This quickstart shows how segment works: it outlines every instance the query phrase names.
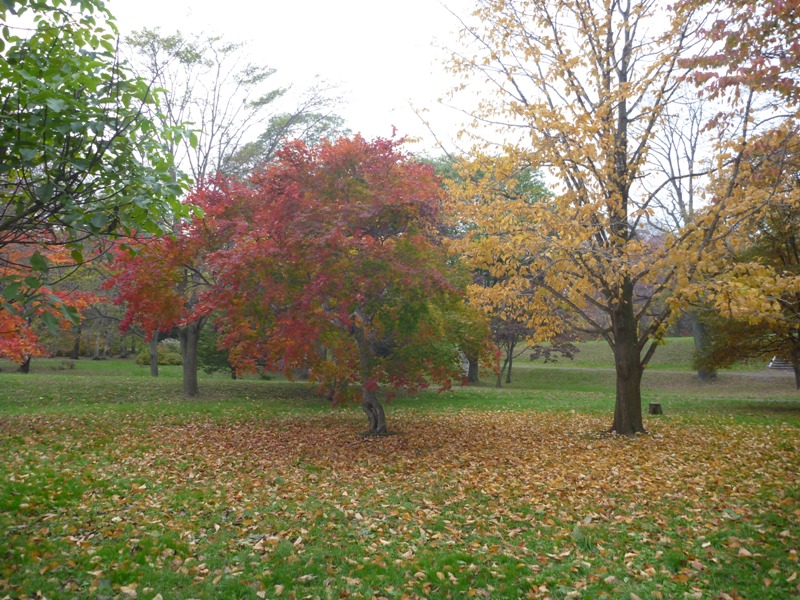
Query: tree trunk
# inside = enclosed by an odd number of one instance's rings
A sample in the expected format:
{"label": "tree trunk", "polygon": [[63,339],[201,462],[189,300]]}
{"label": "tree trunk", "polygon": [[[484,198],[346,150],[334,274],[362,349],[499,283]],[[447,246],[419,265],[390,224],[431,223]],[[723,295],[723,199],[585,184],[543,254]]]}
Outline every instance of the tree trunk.
{"label": "tree trunk", "polygon": [[[689,317],[691,323],[695,349],[699,355],[703,355],[707,350],[709,342],[709,336],[707,328],[703,322],[699,318],[697,312],[690,312]],[[715,369],[700,368],[698,371],[698,376],[701,381],[711,381],[716,379],[717,373]]]}
{"label": "tree trunk", "polygon": [[150,375],[153,377],[159,377],[158,350],[158,335],[154,332],[149,344],[150,362]]}
{"label": "tree trunk", "polygon": [[467,378],[467,383],[479,383],[479,361],[477,357],[473,357],[467,356],[468,365]]}
{"label": "tree trunk", "polygon": [[183,388],[183,393],[185,397],[195,397],[199,395],[198,372],[198,347],[200,332],[206,319],[200,319],[181,328],[180,333],[181,352],[182,358]]}
{"label": "tree trunk", "polygon": [[104,342],[102,354],[104,360],[110,358],[111,353],[113,330],[110,326],[107,326],[104,337]]}
{"label": "tree trunk", "polygon": [[18,368],[18,372],[26,374],[30,373],[30,367],[32,356],[28,354],[24,361],[20,364]]}
{"label": "tree trunk", "polygon": [[76,328],[76,335],[75,340],[70,356],[71,359],[75,360],[79,360],[80,356],[80,349],[82,334],[82,324],[83,323],[79,322]]}
{"label": "tree trunk", "polygon": [[497,389],[502,387],[503,376],[508,363],[507,356],[504,360],[503,364],[497,375],[496,384]]}
{"label": "tree trunk", "polygon": [[642,417],[641,390],[641,382],[643,371],[638,343],[637,326],[633,306],[633,284],[627,277],[621,288],[622,294],[612,314],[614,333],[614,343],[613,347],[616,373],[616,398],[613,424],[610,431],[622,435],[632,435],[636,433],[645,433]]}
{"label": "tree trunk", "polygon": [[800,391],[800,348],[794,347],[791,352],[790,359],[791,360],[795,378],[796,389]]}
{"label": "tree trunk", "polygon": [[368,435],[384,435],[387,433],[385,412],[382,406],[378,400],[375,392],[370,390],[369,391],[365,385],[363,393],[363,399],[362,408],[366,414],[369,421],[369,426]]}
{"label": "tree trunk", "polygon": [[507,358],[507,362],[506,381],[505,379],[506,384],[511,384],[511,374],[513,363],[513,355],[514,347],[513,345],[509,347],[509,353]]}

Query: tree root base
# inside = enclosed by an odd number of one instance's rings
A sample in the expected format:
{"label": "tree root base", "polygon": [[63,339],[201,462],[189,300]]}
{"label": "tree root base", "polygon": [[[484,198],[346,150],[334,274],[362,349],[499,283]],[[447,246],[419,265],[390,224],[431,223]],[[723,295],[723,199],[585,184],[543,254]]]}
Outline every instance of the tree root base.
{"label": "tree root base", "polygon": [[378,432],[373,432],[367,431],[359,434],[360,437],[365,438],[382,438],[397,435],[397,433],[392,431]]}

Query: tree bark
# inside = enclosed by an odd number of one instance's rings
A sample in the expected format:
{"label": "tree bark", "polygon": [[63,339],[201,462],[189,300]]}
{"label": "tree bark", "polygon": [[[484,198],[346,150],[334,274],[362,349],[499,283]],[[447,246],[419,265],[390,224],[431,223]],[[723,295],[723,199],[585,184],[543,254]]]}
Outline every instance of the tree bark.
{"label": "tree bark", "polygon": [[477,357],[473,357],[467,356],[468,365],[467,378],[467,383],[479,383],[479,361]]}
{"label": "tree bark", "polygon": [[[706,325],[699,319],[697,312],[691,312],[689,316],[692,328],[695,350],[699,355],[706,351],[709,343],[709,336]],[[711,381],[716,379],[717,373],[715,369],[710,369],[700,368],[698,371],[698,376],[701,381]]]}
{"label": "tree bark", "polygon": [[80,349],[82,334],[82,322],[79,322],[76,328],[76,335],[75,340],[70,356],[71,359],[75,360],[79,360],[80,356]]}
{"label": "tree bark", "polygon": [[616,373],[616,398],[613,424],[610,430],[621,435],[632,435],[636,433],[647,433],[643,426],[641,396],[641,382],[643,371],[638,343],[637,326],[633,306],[633,284],[627,277],[621,288],[621,296],[612,314],[614,333],[614,343],[613,347]]}
{"label": "tree bark", "polygon": [[497,375],[496,384],[495,383],[496,388],[501,388],[502,384],[503,376],[508,363],[507,357],[503,360],[503,364]]}
{"label": "tree bark", "polygon": [[363,393],[363,399],[362,408],[366,414],[369,422],[369,426],[368,435],[384,435],[387,433],[385,412],[374,391],[370,391],[365,387]]}
{"label": "tree bark", "polygon": [[159,377],[158,350],[158,337],[157,333],[153,333],[153,336],[149,343],[150,365],[150,375],[153,377]]}
{"label": "tree bark", "polygon": [[800,390],[800,348],[794,347],[791,352],[790,359],[792,363],[793,370],[795,377],[796,390]]}
{"label": "tree bark", "polygon": [[[368,339],[366,329],[355,325],[351,327],[350,332],[356,342],[358,350],[363,396],[362,408],[367,416],[369,423],[368,435],[383,435],[387,433],[385,412],[377,397],[376,390],[377,384],[374,380],[373,362],[374,358],[373,349]],[[369,321],[361,314],[357,313],[362,322]]]}
{"label": "tree bark", "polygon": [[30,371],[30,367],[32,356],[28,354],[24,361],[20,364],[17,371],[24,374],[28,374]]}
{"label": "tree bark", "polygon": [[183,394],[186,398],[199,396],[198,371],[198,347],[200,332],[206,319],[200,319],[185,326],[180,329],[180,337],[182,361],[183,385]]}
{"label": "tree bark", "polygon": [[511,384],[511,374],[513,363],[513,354],[514,346],[510,346],[508,355],[507,362],[506,381],[505,379],[506,384]]}

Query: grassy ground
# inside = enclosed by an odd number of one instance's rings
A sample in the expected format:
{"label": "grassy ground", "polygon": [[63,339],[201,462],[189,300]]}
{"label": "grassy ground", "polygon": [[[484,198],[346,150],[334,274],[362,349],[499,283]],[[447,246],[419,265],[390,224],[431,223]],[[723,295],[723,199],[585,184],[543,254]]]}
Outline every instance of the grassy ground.
{"label": "grassy ground", "polygon": [[[665,343],[658,348],[648,366],[652,370],[691,370],[694,351],[694,340],[690,337],[665,339]],[[573,360],[560,360],[552,366],[564,366],[609,368],[613,366],[613,360],[610,348],[605,341],[591,341],[578,344],[580,351]],[[734,371],[760,371],[766,369],[768,361],[755,360],[737,364],[723,372]],[[531,364],[527,357],[523,357],[518,361],[520,365]],[[532,364],[544,364],[541,360],[532,362]]]}
{"label": "grassy ground", "polygon": [[714,384],[700,384],[692,373],[653,369],[646,374],[644,402],[661,401],[666,415],[646,419],[650,435],[627,439],[604,435],[613,407],[613,373],[597,370],[539,366],[515,370],[513,383],[497,391],[491,384],[396,399],[386,409],[394,435],[374,440],[357,435],[367,422],[356,406],[333,409],[303,384],[253,379],[233,382],[221,376],[201,379],[202,397],[191,402],[180,398],[180,370],[166,367],[158,379],[148,378],[146,369],[121,361],[63,363],[39,360],[30,376],[0,371],[0,598],[347,598],[790,598],[800,594],[800,505],[800,402],[791,377],[768,372],[722,373]]}

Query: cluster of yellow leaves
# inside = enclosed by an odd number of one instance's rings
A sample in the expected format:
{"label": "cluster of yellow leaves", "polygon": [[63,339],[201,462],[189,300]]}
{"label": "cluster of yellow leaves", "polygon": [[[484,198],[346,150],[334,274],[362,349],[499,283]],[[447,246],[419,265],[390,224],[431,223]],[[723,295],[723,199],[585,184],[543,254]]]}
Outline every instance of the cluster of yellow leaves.
{"label": "cluster of yellow leaves", "polygon": [[800,133],[795,122],[787,121],[780,126],[750,140],[747,146],[733,149],[741,155],[741,159],[730,167],[721,170],[712,187],[718,200],[698,221],[701,230],[717,222],[717,237],[726,241],[712,246],[699,266],[704,277],[685,289],[688,297],[701,298],[715,307],[726,317],[747,320],[752,324],[764,323],[772,330],[796,329],[800,320],[800,252],[797,247],[800,218],[800,189],[796,177],[800,164]]}

